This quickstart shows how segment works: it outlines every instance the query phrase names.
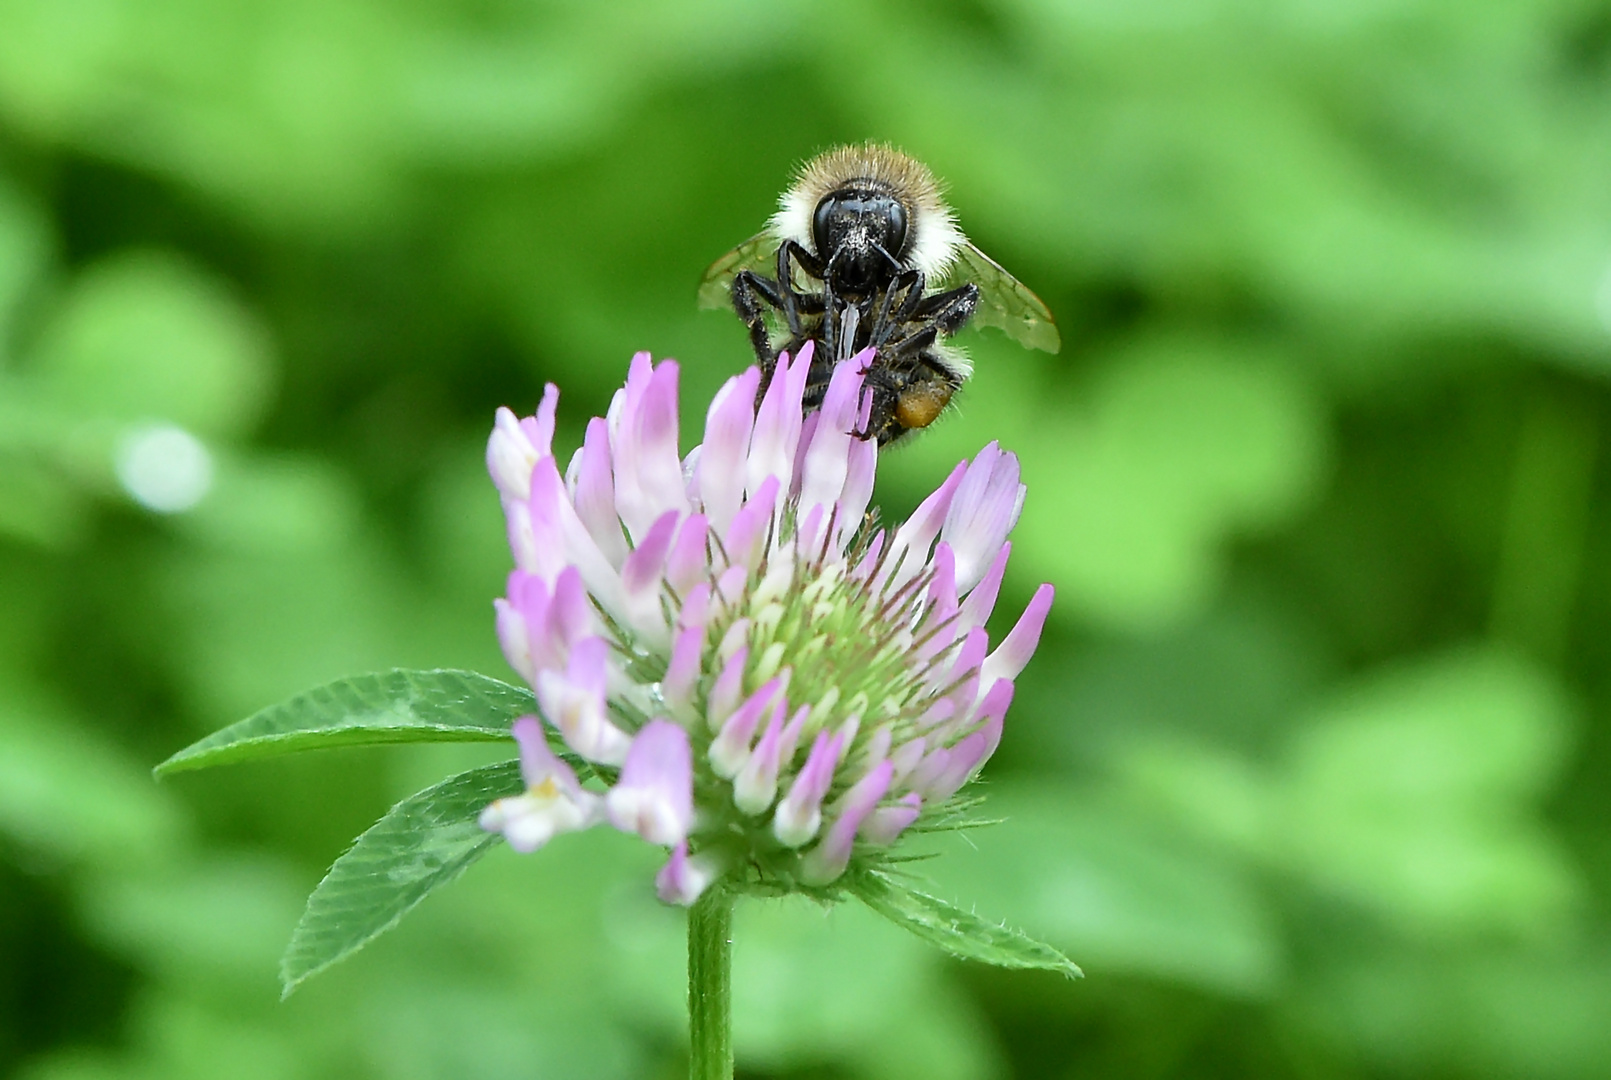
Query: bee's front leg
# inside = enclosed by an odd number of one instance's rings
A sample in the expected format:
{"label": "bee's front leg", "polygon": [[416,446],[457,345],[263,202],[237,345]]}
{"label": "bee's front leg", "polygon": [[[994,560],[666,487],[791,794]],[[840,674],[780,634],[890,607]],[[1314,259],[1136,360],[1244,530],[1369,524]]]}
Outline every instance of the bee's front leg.
{"label": "bee's front leg", "polygon": [[749,270],[742,270],[733,279],[731,294],[735,310],[748,329],[752,346],[764,373],[769,377],[777,358],[765,321],[763,303],[781,311],[785,310],[785,303],[777,288],[776,283]]}
{"label": "bee's front leg", "polygon": [[826,295],[802,292],[796,288],[794,283],[796,266],[809,278],[823,281],[826,269],[819,259],[794,240],[785,240],[779,246],[776,258],[777,283],[783,311],[788,322],[791,338],[803,339],[801,314],[814,314],[827,308]]}
{"label": "bee's front leg", "polygon": [[[897,275],[883,294],[879,310],[873,321],[868,333],[868,344],[876,348],[883,348],[902,325],[911,320],[913,312],[921,301],[925,278],[920,270],[908,270]],[[900,297],[900,304],[896,305],[896,297]]]}

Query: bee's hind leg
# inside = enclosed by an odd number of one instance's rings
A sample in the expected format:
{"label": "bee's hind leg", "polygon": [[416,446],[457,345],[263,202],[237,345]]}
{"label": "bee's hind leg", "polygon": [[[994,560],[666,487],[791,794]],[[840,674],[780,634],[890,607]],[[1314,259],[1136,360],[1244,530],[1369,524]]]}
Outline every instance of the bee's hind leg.
{"label": "bee's hind leg", "polygon": [[933,324],[942,332],[949,335],[962,328],[973,315],[979,302],[979,287],[971,281],[956,288],[926,297],[915,306],[911,316],[913,320]]}
{"label": "bee's hind leg", "polygon": [[879,446],[885,446],[906,431],[895,416],[901,394],[905,388],[905,381],[887,365],[873,362],[864,369],[864,386],[870,397],[870,411],[864,427],[849,433],[860,440],[875,439]]}
{"label": "bee's hind leg", "polygon": [[920,355],[931,347],[942,333],[949,335],[964,326],[976,309],[979,297],[978,287],[971,282],[954,289],[928,297],[916,304],[902,304],[895,314],[899,316],[904,311],[911,311],[911,317],[903,323],[896,323],[893,316],[888,331],[900,325],[901,333],[886,338],[879,346],[879,358],[889,360]]}

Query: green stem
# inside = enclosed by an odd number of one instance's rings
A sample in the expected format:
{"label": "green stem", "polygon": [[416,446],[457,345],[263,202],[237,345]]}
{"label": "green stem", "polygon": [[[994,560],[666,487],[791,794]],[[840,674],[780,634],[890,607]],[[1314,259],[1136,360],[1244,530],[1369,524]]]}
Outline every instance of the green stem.
{"label": "green stem", "polygon": [[690,1038],[690,1080],[730,1080],[733,1076],[733,1055],[731,1041],[731,932],[733,897],[718,886],[708,889],[688,912],[688,958]]}

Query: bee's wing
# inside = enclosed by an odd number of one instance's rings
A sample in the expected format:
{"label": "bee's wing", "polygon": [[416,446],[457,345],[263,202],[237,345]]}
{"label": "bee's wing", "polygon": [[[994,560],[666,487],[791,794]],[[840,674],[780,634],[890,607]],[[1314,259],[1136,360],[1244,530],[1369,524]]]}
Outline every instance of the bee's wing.
{"label": "bee's wing", "polygon": [[948,278],[950,282],[971,281],[980,287],[980,300],[972,321],[977,325],[998,327],[1024,346],[1054,353],[1060,350],[1060,336],[1050,311],[1038,296],[970,242],[964,240],[958,251],[958,265],[950,271]]}
{"label": "bee's wing", "polygon": [[718,259],[705,271],[698,290],[698,304],[701,309],[718,309],[731,307],[730,292],[733,278],[739,271],[747,269],[764,272],[769,266],[780,241],[768,230],[754,235]]}

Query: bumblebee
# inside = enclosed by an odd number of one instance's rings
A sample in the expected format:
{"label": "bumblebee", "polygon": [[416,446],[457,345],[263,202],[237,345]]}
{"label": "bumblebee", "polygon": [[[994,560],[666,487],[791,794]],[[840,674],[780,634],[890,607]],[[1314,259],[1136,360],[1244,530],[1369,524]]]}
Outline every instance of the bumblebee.
{"label": "bumblebee", "polygon": [[806,409],[819,407],[836,364],[869,347],[876,350],[864,373],[871,396],[871,413],[861,436],[885,444],[935,421],[971,373],[971,361],[949,338],[970,322],[999,328],[1027,347],[1057,352],[1060,334],[1044,302],[965,238],[928,167],[887,145],[869,144],[831,149],[804,164],[765,229],[709,266],[698,291],[702,308],[732,306],[746,326],[763,374],[763,393],[781,352],[795,353],[808,340],[816,342],[816,353],[807,377]]}

